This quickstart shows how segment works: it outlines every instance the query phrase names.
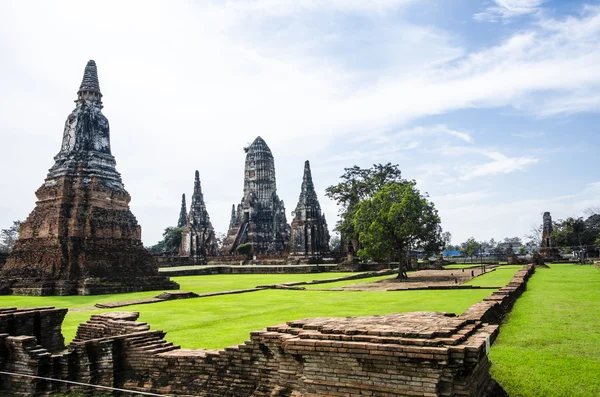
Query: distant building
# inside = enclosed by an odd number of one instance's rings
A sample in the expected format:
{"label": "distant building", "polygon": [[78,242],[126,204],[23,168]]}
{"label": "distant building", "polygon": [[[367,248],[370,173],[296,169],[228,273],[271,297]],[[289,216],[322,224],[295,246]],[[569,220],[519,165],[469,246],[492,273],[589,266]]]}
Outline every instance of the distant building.
{"label": "distant building", "polygon": [[305,259],[309,260],[320,258],[325,254],[329,252],[329,235],[325,215],[321,212],[321,208],[314,188],[309,161],[305,162],[302,185],[298,203],[294,213],[294,217],[291,224],[290,253],[290,258]]}
{"label": "distant building", "polygon": [[284,203],[277,195],[274,158],[265,141],[259,135],[249,147],[245,148],[246,156],[244,174],[244,194],[240,204],[232,209],[229,229],[223,245],[224,251],[232,254],[240,244],[247,243],[252,244],[253,252],[259,254],[279,254],[283,252],[289,242],[290,234],[290,227],[287,223]]}
{"label": "distant building", "polygon": [[[207,256],[212,256],[217,254],[218,247],[214,230],[207,210],[204,201],[199,178],[199,172],[196,170],[195,175],[194,188],[190,210],[187,216],[185,226],[182,234],[182,238],[179,255],[192,258],[194,262],[204,262]],[[185,206],[185,200],[181,204]]]}

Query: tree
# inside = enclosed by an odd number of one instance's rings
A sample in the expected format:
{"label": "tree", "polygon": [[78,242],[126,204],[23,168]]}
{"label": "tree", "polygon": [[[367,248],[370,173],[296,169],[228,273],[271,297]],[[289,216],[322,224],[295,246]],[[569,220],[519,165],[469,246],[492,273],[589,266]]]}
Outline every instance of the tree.
{"label": "tree", "polygon": [[522,244],[519,248],[519,254],[521,255],[525,255],[526,253],[526,247],[523,245]]}
{"label": "tree", "polygon": [[512,244],[513,246],[520,245],[518,246],[522,245],[522,243],[521,238],[517,237],[508,237],[504,239],[504,243]]}
{"label": "tree", "polygon": [[400,258],[400,265],[398,278],[403,278],[403,267],[402,263],[411,248],[420,246],[429,251],[441,249],[443,243],[439,215],[433,204],[416,189],[414,180],[401,182],[389,182],[383,185],[373,197],[361,201],[353,218],[353,225],[362,247],[358,252],[359,257],[366,259],[382,260],[388,258]]}
{"label": "tree", "polygon": [[148,249],[151,254],[156,255],[175,255],[177,252],[181,244],[183,228],[171,227],[166,227],[163,233],[163,239],[153,246]]}
{"label": "tree", "polygon": [[241,255],[245,255],[248,258],[252,258],[253,251],[253,247],[251,243],[242,243],[244,244],[239,244],[236,248],[236,252]]}
{"label": "tree", "polygon": [[450,243],[451,243],[452,236],[450,232],[446,231],[441,234],[442,244],[443,242],[442,250],[449,249],[449,247],[451,247]]}
{"label": "tree", "polygon": [[387,183],[393,182],[402,183],[401,172],[398,165],[394,165],[388,163],[384,165],[380,164],[375,164],[369,169],[363,169],[357,166],[350,168],[344,168],[344,174],[340,177],[341,182],[336,185],[329,186],[326,190],[326,196],[336,201],[340,208],[340,220],[336,225],[336,229],[341,235],[341,241],[343,245],[352,242],[354,249],[358,249],[358,233],[355,229],[354,222],[354,217],[361,201],[372,198],[379,189]]}
{"label": "tree", "polygon": [[473,237],[471,237],[461,244],[461,252],[465,255],[471,258],[471,262],[473,261],[473,257],[478,251],[480,244],[480,243],[476,241]]}
{"label": "tree", "polygon": [[227,234],[222,232],[217,232],[215,235],[215,241],[217,245],[217,252],[218,250],[219,254],[222,254],[223,250],[223,245],[225,240],[227,236]]}
{"label": "tree", "polygon": [[530,241],[528,242],[536,246],[541,246],[542,240],[543,228],[543,224],[533,224],[528,234],[527,233],[524,237]]}
{"label": "tree", "polygon": [[338,233],[334,233],[334,234],[331,238],[329,243],[330,249],[333,252],[339,252],[341,249],[341,241],[340,236]]}
{"label": "tree", "polygon": [[12,250],[15,243],[18,238],[19,229],[21,222],[19,221],[13,221],[12,226],[7,229],[2,229],[0,232],[0,253],[10,253]]}

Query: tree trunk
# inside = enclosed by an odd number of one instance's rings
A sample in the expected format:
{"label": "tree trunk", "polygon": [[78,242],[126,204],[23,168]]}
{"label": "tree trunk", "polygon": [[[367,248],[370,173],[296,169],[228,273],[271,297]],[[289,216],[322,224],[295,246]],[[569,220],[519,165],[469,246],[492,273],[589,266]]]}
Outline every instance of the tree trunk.
{"label": "tree trunk", "polygon": [[399,268],[398,272],[397,279],[403,280],[408,278],[406,273],[407,269],[407,265],[406,260],[407,262],[407,256],[403,253],[401,251],[399,258]]}

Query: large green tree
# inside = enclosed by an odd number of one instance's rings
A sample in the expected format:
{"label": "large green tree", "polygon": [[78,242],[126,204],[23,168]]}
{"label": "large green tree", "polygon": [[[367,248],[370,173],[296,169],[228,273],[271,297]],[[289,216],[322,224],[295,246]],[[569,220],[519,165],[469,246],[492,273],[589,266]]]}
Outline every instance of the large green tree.
{"label": "large green tree", "polygon": [[340,208],[340,220],[336,226],[336,230],[340,232],[342,244],[346,245],[351,241],[355,249],[358,249],[358,233],[355,229],[354,221],[354,217],[362,200],[369,199],[373,197],[386,183],[395,182],[400,183],[405,182],[401,176],[401,172],[398,165],[386,164],[374,164],[370,169],[364,169],[357,166],[344,169],[344,174],[340,177],[341,182],[326,189],[326,196],[336,201]]}
{"label": "large green tree", "polygon": [[169,255],[176,255],[179,248],[181,244],[182,238],[182,234],[183,228],[171,227],[167,227],[163,233],[163,239],[153,246],[148,248],[149,252],[155,255],[160,255],[164,254]]}
{"label": "large green tree", "polygon": [[480,242],[476,241],[474,237],[471,237],[461,244],[461,253],[471,258],[471,262],[473,261],[473,257],[478,251],[480,246]]}
{"label": "large green tree", "polygon": [[415,186],[415,181],[387,182],[370,198],[366,198],[359,203],[353,218],[353,227],[358,236],[361,246],[358,255],[362,258],[380,260],[390,258],[399,258],[401,263],[398,277],[402,278],[403,263],[409,250],[420,247],[429,252],[436,252],[443,246],[442,231],[440,224],[440,218],[434,204],[430,202],[426,196],[421,194]]}
{"label": "large green tree", "polygon": [[0,232],[0,253],[10,253],[18,237],[19,228],[21,223],[20,221],[13,221],[13,225],[7,229],[2,229]]}

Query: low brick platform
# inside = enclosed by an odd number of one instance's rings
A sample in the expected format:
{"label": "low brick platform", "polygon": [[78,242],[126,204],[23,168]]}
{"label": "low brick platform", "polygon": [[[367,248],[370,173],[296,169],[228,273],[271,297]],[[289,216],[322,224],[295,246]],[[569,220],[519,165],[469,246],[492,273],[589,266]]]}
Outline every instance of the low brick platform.
{"label": "low brick platform", "polygon": [[[244,344],[220,350],[186,350],[164,340],[165,332],[153,331],[147,323],[137,322],[138,313],[120,312],[95,315],[79,326],[76,337],[65,352],[60,350],[60,343],[39,343],[39,336],[48,339],[48,334],[61,334],[56,325],[61,323],[66,311],[48,308],[23,310],[8,309],[0,316],[0,370],[175,396],[339,396],[465,396],[498,397],[507,395],[490,376],[487,354],[498,333],[498,326],[487,322],[498,322],[525,288],[526,281],[534,271],[531,265],[517,272],[510,284],[469,308],[463,315],[423,312],[393,314],[382,316],[335,318],[317,318],[293,321],[253,332]],[[0,375],[0,391],[10,396],[43,396],[75,389],[55,382]],[[40,321],[46,321],[50,331],[40,334]],[[29,313],[20,321],[18,313]],[[51,314],[53,319],[42,320]]]}

